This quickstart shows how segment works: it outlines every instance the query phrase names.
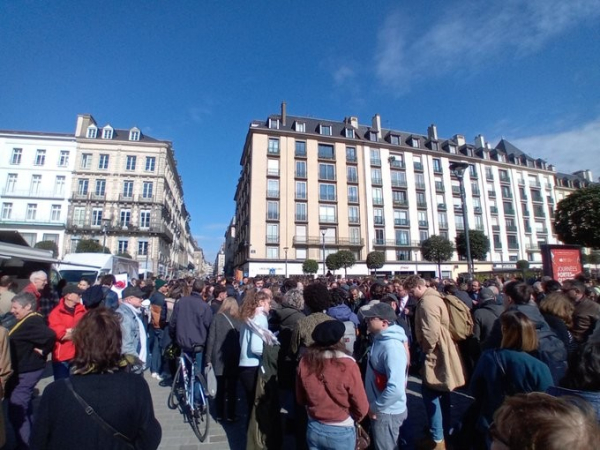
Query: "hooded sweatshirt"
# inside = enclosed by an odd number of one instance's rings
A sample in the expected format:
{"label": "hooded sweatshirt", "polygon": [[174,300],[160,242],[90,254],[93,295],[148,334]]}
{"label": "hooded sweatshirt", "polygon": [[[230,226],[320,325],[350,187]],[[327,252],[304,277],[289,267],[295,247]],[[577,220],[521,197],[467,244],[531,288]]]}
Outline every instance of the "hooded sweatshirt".
{"label": "hooded sweatshirt", "polygon": [[355,327],[358,327],[359,321],[357,315],[353,313],[349,306],[345,304],[341,304],[329,308],[327,311],[327,315],[342,322],[346,321],[350,321],[354,323]]}
{"label": "hooded sweatshirt", "polygon": [[[393,324],[383,331],[374,335],[372,347],[370,351],[365,380],[365,387],[371,411],[375,413],[382,413],[395,415],[404,413],[407,408],[406,385],[407,356],[404,344],[407,340],[406,334],[400,326]],[[387,383],[382,391],[378,389],[375,380],[375,371],[387,377]]]}

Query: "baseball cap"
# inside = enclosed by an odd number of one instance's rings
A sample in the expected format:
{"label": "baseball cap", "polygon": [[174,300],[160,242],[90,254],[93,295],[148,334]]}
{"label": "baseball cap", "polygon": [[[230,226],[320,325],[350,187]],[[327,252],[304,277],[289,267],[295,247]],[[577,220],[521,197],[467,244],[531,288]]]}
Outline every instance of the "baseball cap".
{"label": "baseball cap", "polygon": [[62,292],[63,296],[68,294],[75,293],[79,295],[80,295],[85,291],[81,289],[76,285],[74,284],[68,284],[63,288]]}
{"label": "baseball cap", "polygon": [[136,297],[141,299],[143,298],[145,294],[139,287],[135,286],[129,286],[123,290],[122,294],[122,298],[125,299],[129,297]]}
{"label": "baseball cap", "polygon": [[381,302],[371,306],[368,310],[362,311],[362,314],[365,319],[374,318],[376,317],[382,320],[392,323],[396,321],[397,317],[393,309],[389,304]]}

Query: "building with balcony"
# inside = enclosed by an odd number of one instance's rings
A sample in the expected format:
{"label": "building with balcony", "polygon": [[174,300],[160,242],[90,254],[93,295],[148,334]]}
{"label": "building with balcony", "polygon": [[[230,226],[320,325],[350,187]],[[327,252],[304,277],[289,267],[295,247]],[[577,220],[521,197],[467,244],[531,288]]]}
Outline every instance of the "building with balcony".
{"label": "building with balcony", "polygon": [[58,257],[63,256],[65,248],[65,227],[67,220],[73,170],[76,151],[76,143],[73,135],[56,133],[45,133],[10,131],[0,131],[0,230],[18,230],[31,247],[42,241],[52,241],[56,243],[59,252]]}
{"label": "building with balcony", "polygon": [[[542,265],[538,246],[544,243],[558,243],[552,234],[551,220],[559,186],[575,182],[560,179],[552,165],[529,156],[504,139],[492,148],[480,134],[471,144],[460,135],[440,139],[435,124],[429,127],[425,135],[382,128],[380,115],[374,115],[371,125],[361,125],[356,117],[348,117],[341,121],[289,116],[283,103],[281,113],[251,122],[240,161],[242,167],[234,199],[236,203],[235,221],[236,225],[234,267],[251,276],[261,274],[300,274],[306,258],[320,262],[320,272],[327,254],[344,249],[354,252],[358,264],[347,270],[349,274],[368,274],[365,262],[368,253],[374,250],[386,252],[386,264],[378,273],[405,275],[413,273],[434,274],[437,266],[422,259],[419,244],[433,234],[440,235],[454,241],[457,233],[464,230],[460,184],[449,168],[451,162],[466,162],[470,165],[463,178],[470,228],[483,231],[489,238],[491,247],[486,261],[475,261],[475,269],[514,268],[517,260],[528,259],[534,268]],[[450,277],[467,270],[466,263],[455,254],[453,260],[442,265],[442,274]]]}

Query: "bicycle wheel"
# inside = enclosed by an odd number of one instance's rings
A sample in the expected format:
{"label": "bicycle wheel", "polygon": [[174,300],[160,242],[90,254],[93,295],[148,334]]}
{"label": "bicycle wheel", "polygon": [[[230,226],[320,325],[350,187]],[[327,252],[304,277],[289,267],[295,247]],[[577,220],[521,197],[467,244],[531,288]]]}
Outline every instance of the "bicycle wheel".
{"label": "bicycle wheel", "polygon": [[169,395],[167,400],[167,404],[168,408],[173,410],[177,408],[181,401],[180,395],[180,391],[183,385],[183,381],[181,376],[181,366],[178,366],[177,370],[174,377]]}
{"label": "bicycle wheel", "polygon": [[209,407],[208,398],[206,394],[206,383],[203,376],[200,374],[196,374],[194,385],[194,407],[193,411],[189,411],[190,415],[189,419],[193,429],[200,442],[204,442],[208,434],[209,426]]}

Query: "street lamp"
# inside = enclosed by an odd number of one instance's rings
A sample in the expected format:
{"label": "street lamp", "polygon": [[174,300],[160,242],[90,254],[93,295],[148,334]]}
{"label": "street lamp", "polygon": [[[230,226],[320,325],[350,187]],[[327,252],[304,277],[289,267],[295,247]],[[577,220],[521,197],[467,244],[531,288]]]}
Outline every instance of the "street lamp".
{"label": "street lamp", "polygon": [[102,252],[105,252],[106,247],[106,243],[108,228],[110,224],[110,220],[108,219],[103,219],[102,222],[102,230],[101,230],[103,234],[103,248]]}
{"label": "street lamp", "polygon": [[449,168],[459,181],[460,185],[460,195],[462,203],[462,210],[464,222],[465,234],[465,239],[467,254],[467,269],[469,280],[473,279],[473,263],[471,255],[468,215],[466,203],[466,198],[464,186],[464,174],[470,164],[462,162],[454,162],[450,164]]}
{"label": "street lamp", "polygon": [[285,278],[289,277],[288,276],[288,253],[289,247],[284,247],[285,257]]}
{"label": "street lamp", "polygon": [[325,239],[326,231],[324,230],[321,232],[322,236],[322,247],[323,255],[323,276],[326,276],[326,271],[325,252]]}

